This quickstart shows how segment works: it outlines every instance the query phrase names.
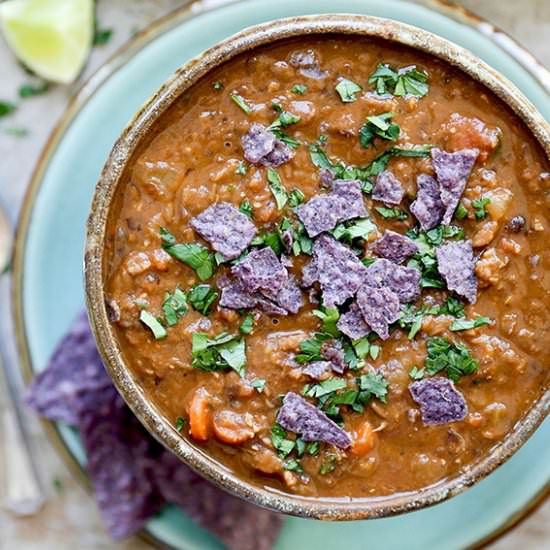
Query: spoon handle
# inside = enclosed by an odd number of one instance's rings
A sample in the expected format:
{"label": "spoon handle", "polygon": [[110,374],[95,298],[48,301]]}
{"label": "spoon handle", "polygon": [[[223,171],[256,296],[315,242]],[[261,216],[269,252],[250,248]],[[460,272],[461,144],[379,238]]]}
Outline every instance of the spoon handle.
{"label": "spoon handle", "polygon": [[1,437],[0,448],[4,455],[4,473],[2,477],[4,481],[4,487],[0,493],[4,498],[4,506],[14,514],[23,516],[35,514],[42,506],[44,502],[44,496],[33,460],[30,442],[23,421],[15,378],[16,373],[15,368],[16,364],[15,353],[10,353],[9,344],[13,342],[8,330],[11,319],[9,315],[9,282],[7,276],[0,276],[0,302],[6,305],[2,309],[0,348],[0,385]]}

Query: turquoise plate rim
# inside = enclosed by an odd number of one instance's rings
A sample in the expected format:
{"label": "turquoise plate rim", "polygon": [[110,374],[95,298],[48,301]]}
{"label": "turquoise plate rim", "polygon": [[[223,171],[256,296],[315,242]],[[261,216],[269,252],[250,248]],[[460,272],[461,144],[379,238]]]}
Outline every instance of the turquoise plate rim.
{"label": "turquoise plate rim", "polygon": [[[156,22],[131,40],[124,46],[84,84],[74,97],[58,125],[52,133],[40,157],[24,200],[18,229],[14,262],[14,312],[18,343],[22,358],[23,373],[27,381],[31,379],[39,364],[29,339],[28,310],[30,301],[26,289],[25,265],[28,265],[29,237],[32,233],[31,223],[43,182],[47,181],[48,169],[54,161],[66,135],[89,103],[109,80],[155,41],[202,16],[215,13],[220,17],[220,10],[239,11],[246,5],[260,4],[260,0],[232,1],[220,2],[224,5],[211,7],[212,1],[197,0],[180,7]],[[391,12],[399,7],[404,11],[416,8],[415,12],[434,17],[449,15],[460,23],[476,29],[500,49],[505,42],[508,54],[528,74],[534,89],[539,88],[538,92],[531,95],[530,99],[536,103],[550,81],[550,73],[529,54],[500,31],[467,11],[440,0],[426,0],[422,5],[414,4],[401,0],[394,0],[383,15],[399,19],[399,15]],[[160,547],[187,548],[219,547],[211,535],[192,525],[189,519],[172,509],[168,509],[160,519],[153,520],[142,534],[146,539]],[[67,464],[80,481],[89,486],[86,476],[81,465],[85,459],[72,431],[66,427],[43,421],[50,439]],[[544,500],[550,490],[550,471],[536,492],[522,507],[504,517],[496,528],[484,533],[475,540],[452,548],[467,548],[478,547],[492,540],[513,526]],[[167,532],[164,523],[180,523],[183,530],[200,531],[192,541],[184,541],[183,545],[177,540],[178,532]],[[370,6],[371,10],[378,6],[378,11],[362,11],[379,16],[381,0],[348,0],[338,4],[338,10],[332,9],[327,11],[343,11],[342,5]],[[287,536],[283,533],[279,546],[283,549],[293,535],[291,529]],[[321,12],[320,5],[331,7],[329,0],[316,2],[314,11]],[[289,0],[281,0],[276,9],[282,9],[289,4]],[[538,431],[539,436],[545,428],[549,427],[547,422]],[[308,0],[294,3],[307,6]],[[422,12],[428,6],[436,11]],[[293,518],[286,522],[304,522]],[[527,66],[521,65],[518,59],[527,62]],[[371,525],[374,521],[386,522],[391,520],[370,520]],[[288,11],[275,16],[286,16]],[[65,319],[65,329],[70,319]],[[502,37],[506,37],[508,41],[502,42]],[[550,111],[545,116],[550,118]],[[325,527],[317,529],[323,531]]]}

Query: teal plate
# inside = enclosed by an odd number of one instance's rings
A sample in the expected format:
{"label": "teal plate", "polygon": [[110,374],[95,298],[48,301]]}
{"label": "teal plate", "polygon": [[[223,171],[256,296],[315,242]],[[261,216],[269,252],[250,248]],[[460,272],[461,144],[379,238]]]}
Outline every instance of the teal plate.
{"label": "teal plate", "polygon": [[[550,121],[550,101],[541,79],[549,75],[524,51],[497,32],[489,25],[478,25],[479,20],[460,12],[459,19],[446,17],[451,8],[442,4],[439,11],[398,0],[278,0],[274,2],[247,0],[210,9],[212,2],[197,2],[189,8],[180,9],[136,38],[100,70],[80,91],[52,137],[35,172],[21,218],[15,264],[15,301],[19,340],[28,377],[44,368],[56,343],[65,332],[76,313],[83,307],[82,262],[85,222],[95,184],[113,143],[134,112],[176,68],[216,42],[250,25],[286,16],[336,11],[389,17],[427,29],[468,48],[517,84]],[[431,508],[393,518],[343,523],[328,523],[292,518],[286,520],[275,548],[328,549],[345,544],[347,550],[363,549],[367,546],[395,549],[449,550],[476,547],[511,525],[544,497],[550,485],[550,420],[547,420],[515,456],[486,479],[459,496]],[[178,510],[169,507],[148,524],[146,531],[159,545],[185,550],[222,548],[219,542]],[[85,457],[78,438],[68,426],[56,425],[54,435],[71,463],[85,464]],[[497,44],[505,44],[507,51]]]}

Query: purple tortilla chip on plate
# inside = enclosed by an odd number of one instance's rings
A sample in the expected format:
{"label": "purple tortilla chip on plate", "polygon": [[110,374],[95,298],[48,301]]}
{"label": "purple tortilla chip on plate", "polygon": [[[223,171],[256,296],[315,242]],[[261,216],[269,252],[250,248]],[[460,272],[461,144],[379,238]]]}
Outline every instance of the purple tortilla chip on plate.
{"label": "purple tortilla chip on plate", "polygon": [[367,285],[379,288],[384,287],[388,288],[397,295],[401,303],[407,303],[415,300],[420,296],[421,290],[420,284],[421,274],[416,268],[398,265],[385,259],[378,259],[367,268],[367,272],[364,280]]}
{"label": "purple tortilla chip on plate", "polygon": [[301,286],[304,288],[308,288],[312,286],[319,279],[318,270],[314,259],[313,259],[303,266],[302,271]]}
{"label": "purple tortilla chip on plate", "polygon": [[327,341],[322,344],[321,349],[321,355],[325,360],[330,362],[333,371],[339,374],[343,374],[347,366],[346,362],[344,360],[344,352],[342,344],[338,339],[334,341]]}
{"label": "purple tortilla chip on plate", "polygon": [[323,304],[327,307],[331,308],[344,303],[349,298],[353,297],[363,282],[367,269],[350,248],[327,235],[322,235],[316,239],[313,248],[313,252],[319,276],[319,280],[323,294]]}
{"label": "purple tortilla chip on plate", "polygon": [[475,264],[471,241],[455,241],[453,242],[448,242],[436,249],[436,254],[438,265],[438,270],[440,274],[445,281],[448,289],[465,298],[471,303],[475,303],[477,298],[477,279],[475,273]]}
{"label": "purple tortilla chip on plate", "polygon": [[292,52],[289,58],[290,65],[297,68],[299,73],[307,78],[316,79],[322,79],[328,76],[328,72],[321,71],[320,66],[320,62],[316,53],[312,50],[308,50],[306,51],[298,51]]}
{"label": "purple tortilla chip on plate", "polygon": [[265,313],[272,316],[275,315],[285,316],[288,315],[288,311],[284,308],[275,303],[259,294],[258,293],[257,303],[257,307]]}
{"label": "purple tortilla chip on plate", "polygon": [[60,421],[70,425],[76,425],[81,410],[92,406],[97,392],[101,393],[107,388],[112,387],[112,382],[104,368],[96,347],[89,325],[86,313],[82,312],[77,317],[70,330],[57,346],[50,360],[47,368],[36,376],[27,393],[26,402],[33,410],[50,419]]}
{"label": "purple tortilla chip on plate", "polygon": [[339,201],[331,194],[324,194],[326,195],[315,196],[305,203],[296,208],[296,212],[300,220],[303,224],[309,236],[314,237],[324,232],[332,230],[340,220],[341,212]]}
{"label": "purple tortilla chip on plate", "polygon": [[232,268],[232,272],[242,283],[244,289],[252,293],[260,289],[276,292],[284,286],[288,279],[288,273],[271,247],[266,247],[261,249],[255,249]]}
{"label": "purple tortilla chip on plate", "polygon": [[409,390],[415,402],[420,405],[423,423],[426,425],[439,425],[463,420],[466,417],[468,410],[467,404],[463,396],[455,387],[454,383],[449,379],[442,377],[434,377],[417,381],[409,385]]}
{"label": "purple tortilla chip on plate", "polygon": [[165,500],[182,508],[193,520],[219,537],[229,550],[271,550],[282,525],[283,516],[268,511],[237,498],[216,487],[194,472],[184,464],[171,452],[164,450],[156,462],[153,473],[157,487]]}
{"label": "purple tortilla chip on plate", "polygon": [[290,313],[296,314],[303,305],[303,299],[302,292],[298,286],[294,277],[290,276],[288,280],[283,287],[274,293],[266,290],[262,291],[264,295],[277,305],[283,308]]}
{"label": "purple tortilla chip on plate", "polygon": [[361,182],[358,180],[337,180],[333,182],[332,192],[332,196],[338,199],[340,213],[339,216],[339,221],[343,221],[359,217],[368,217],[368,212],[364,203]]}
{"label": "purple tortilla chip on plate", "polygon": [[90,476],[103,521],[112,537],[118,540],[122,539],[138,531],[151,516],[158,512],[164,503],[151,479],[152,468],[151,459],[151,450],[159,445],[150,437],[113,387],[111,387],[98,397],[95,410],[82,415],[79,421],[80,432],[88,459],[87,470]]}
{"label": "purple tortilla chip on plate", "polygon": [[336,446],[343,449],[348,448],[352,443],[350,435],[341,428],[324,413],[297,394],[293,392],[288,392],[283,399],[283,403],[277,415],[277,422],[286,430],[299,434],[304,441],[322,441]]}
{"label": "purple tortilla chip on plate", "polygon": [[442,202],[440,196],[439,186],[436,180],[431,176],[424,174],[420,174],[417,178],[417,195],[415,200],[410,204],[410,210],[418,221],[422,229],[426,231],[431,229],[439,225],[445,212],[445,207]]}
{"label": "purple tortilla chip on plate", "polygon": [[358,305],[354,301],[351,305],[348,311],[342,314],[337,322],[337,328],[345,335],[353,340],[357,340],[369,334],[370,328],[365,321],[360,309]]}
{"label": "purple tortilla chip on plate", "polygon": [[272,151],[275,145],[276,138],[274,134],[261,124],[253,123],[246,134],[242,136],[241,141],[245,159],[253,164],[257,164]]}
{"label": "purple tortilla chip on plate", "polygon": [[398,296],[387,287],[380,287],[380,288],[363,285],[359,290],[357,294],[357,303],[366,322],[372,330],[376,332],[381,339],[385,340],[389,338],[389,326],[400,318],[400,302]]}
{"label": "purple tortilla chip on plate", "polygon": [[411,239],[404,235],[394,232],[390,230],[386,230],[383,236],[374,243],[373,249],[376,254],[381,257],[389,260],[398,264],[402,263],[418,251],[418,246]]}
{"label": "purple tortilla chip on plate", "polygon": [[229,203],[220,202],[212,205],[190,221],[190,225],[207,241],[211,244],[212,248],[223,255],[228,260],[236,258],[247,248],[256,233],[256,228],[247,216]]}
{"label": "purple tortilla chip on plate", "polygon": [[385,170],[378,175],[371,195],[374,200],[380,201],[388,205],[399,205],[403,199],[405,192],[400,182],[391,171]]}
{"label": "purple tortilla chip on plate", "polygon": [[325,168],[319,171],[319,178],[321,186],[327,188],[331,188],[334,178],[334,176],[331,170],[327,168]]}
{"label": "purple tortilla chip on plate", "polygon": [[452,153],[447,152],[437,148],[431,149],[432,163],[440,189],[441,202],[445,205],[445,211],[442,222],[447,225],[451,222],[451,220],[466,186],[467,180],[470,175],[479,153],[479,149],[465,149]]}
{"label": "purple tortilla chip on plate", "polygon": [[265,166],[277,167],[287,162],[293,158],[295,153],[287,144],[280,140],[276,139],[274,146],[271,152],[261,159],[260,163]]}
{"label": "purple tortilla chip on plate", "polygon": [[305,367],[301,369],[304,374],[315,380],[319,380],[324,377],[324,375],[332,371],[332,363],[329,361],[315,361],[310,363]]}
{"label": "purple tortilla chip on plate", "polygon": [[222,287],[221,297],[219,302],[220,306],[231,309],[245,309],[255,307],[258,301],[256,296],[244,289],[243,284],[239,281],[237,281]]}

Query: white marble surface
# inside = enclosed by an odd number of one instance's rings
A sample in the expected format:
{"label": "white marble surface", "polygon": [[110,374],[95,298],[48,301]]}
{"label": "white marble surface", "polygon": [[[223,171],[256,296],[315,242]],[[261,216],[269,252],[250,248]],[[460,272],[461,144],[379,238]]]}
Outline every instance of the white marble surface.
{"label": "white marble surface", "polygon": [[[29,423],[39,459],[40,471],[48,496],[47,505],[33,518],[16,518],[0,508],[0,550],[29,550],[146,549],[150,546],[136,538],[120,544],[113,543],[104,532],[93,500],[73,479],[46,439],[39,424],[31,418]],[[69,87],[56,87],[47,94],[26,101],[9,121],[3,120],[0,125],[0,202],[7,206],[10,217],[15,221],[32,167],[54,124],[63,111],[72,92],[79,83]],[[494,22],[535,53],[550,68],[550,0],[463,0],[459,3]],[[98,15],[100,26],[114,29],[113,37],[107,45],[95,48],[81,80],[91,74],[100,64],[135,32],[182,2],[173,0],[98,0]],[[521,524],[490,546],[491,550],[548,550],[550,546],[550,500]],[[29,79],[11,56],[4,43],[0,41],[0,99],[15,99],[18,86]],[[3,130],[7,127],[24,127],[31,131],[24,139],[10,136]],[[59,480],[62,488],[54,489],[54,480]]]}

